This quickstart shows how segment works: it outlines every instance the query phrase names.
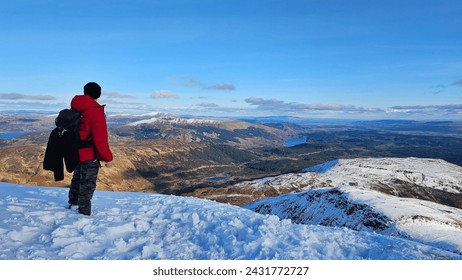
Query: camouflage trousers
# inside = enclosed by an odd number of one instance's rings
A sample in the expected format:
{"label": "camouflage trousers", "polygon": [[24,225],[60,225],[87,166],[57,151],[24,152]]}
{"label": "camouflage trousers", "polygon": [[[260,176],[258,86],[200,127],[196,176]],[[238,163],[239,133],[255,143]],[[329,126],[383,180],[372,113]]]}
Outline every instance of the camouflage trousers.
{"label": "camouflage trousers", "polygon": [[74,172],[69,192],[69,205],[78,205],[78,211],[80,214],[89,215],[91,214],[91,200],[93,196],[94,192],[96,188],[96,183],[98,172],[100,167],[100,163],[97,159],[93,161],[80,162],[75,169]]}

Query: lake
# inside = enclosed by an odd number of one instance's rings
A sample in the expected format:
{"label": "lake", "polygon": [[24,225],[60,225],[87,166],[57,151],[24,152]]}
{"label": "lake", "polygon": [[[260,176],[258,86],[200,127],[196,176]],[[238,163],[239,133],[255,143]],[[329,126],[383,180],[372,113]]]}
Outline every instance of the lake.
{"label": "lake", "polygon": [[285,141],[284,145],[288,147],[296,146],[297,145],[306,143],[307,139],[307,137],[301,137],[299,138],[295,138],[289,139],[286,141]]}
{"label": "lake", "polygon": [[25,134],[24,132],[11,132],[7,133],[0,133],[0,139],[10,139],[16,137],[21,136]]}
{"label": "lake", "polygon": [[229,179],[229,176],[218,176],[216,177],[211,177],[206,179],[206,180],[216,182],[221,181],[225,181]]}

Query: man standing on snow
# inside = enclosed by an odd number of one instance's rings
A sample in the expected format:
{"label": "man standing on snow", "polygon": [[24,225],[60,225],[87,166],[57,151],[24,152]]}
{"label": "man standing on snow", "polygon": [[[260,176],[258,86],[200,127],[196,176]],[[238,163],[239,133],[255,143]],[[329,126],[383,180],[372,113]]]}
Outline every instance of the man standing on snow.
{"label": "man standing on snow", "polygon": [[79,133],[81,141],[88,141],[93,143],[93,145],[79,148],[79,155],[80,161],[74,172],[69,193],[69,209],[74,205],[78,205],[78,213],[86,215],[91,215],[91,200],[96,187],[96,182],[99,169],[101,167],[100,160],[109,163],[114,159],[108,143],[108,138],[107,125],[104,110],[105,105],[101,105],[96,101],[101,95],[101,88],[96,82],[89,82],[84,87],[84,94],[75,96],[71,102],[71,108],[81,112],[81,120]]}

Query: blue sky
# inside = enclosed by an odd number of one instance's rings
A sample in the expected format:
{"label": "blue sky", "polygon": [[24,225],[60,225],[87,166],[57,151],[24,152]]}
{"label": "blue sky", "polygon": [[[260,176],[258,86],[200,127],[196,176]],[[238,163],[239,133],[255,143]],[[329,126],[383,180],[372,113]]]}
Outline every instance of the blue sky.
{"label": "blue sky", "polygon": [[214,116],[255,116],[286,115],[306,117],[349,118],[462,119],[462,1],[448,0],[351,1],[329,0],[281,1],[259,0],[158,0],[101,1],[73,0],[68,1],[50,0],[34,1],[17,0],[0,2],[0,111],[33,109],[56,111],[68,105],[73,95],[81,93],[85,82],[96,81],[103,87],[103,95],[99,101],[107,105],[107,113],[126,112],[141,113],[153,111]]}

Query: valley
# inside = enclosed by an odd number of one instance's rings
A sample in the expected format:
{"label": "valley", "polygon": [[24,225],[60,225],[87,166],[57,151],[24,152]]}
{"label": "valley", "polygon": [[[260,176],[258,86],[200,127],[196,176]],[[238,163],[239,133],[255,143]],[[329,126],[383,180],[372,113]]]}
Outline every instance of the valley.
{"label": "valley", "polygon": [[[110,141],[115,160],[110,168],[103,165],[100,171],[98,186],[100,190],[147,192],[201,197],[228,203],[240,205],[265,197],[271,197],[300,190],[301,186],[292,186],[282,189],[247,190],[240,187],[246,181],[299,172],[305,168],[337,159],[407,157],[442,159],[462,167],[462,122],[370,121],[354,121],[295,119],[247,119],[235,120],[180,117],[162,113],[154,113],[140,116],[121,115],[108,118]],[[67,174],[64,181],[54,183],[52,173],[41,168],[42,161],[49,133],[53,127],[53,118],[49,116],[2,116],[0,124],[1,133],[22,132],[19,136],[7,139],[0,139],[0,181],[20,184],[50,186],[65,186],[69,184],[71,174]]]}

